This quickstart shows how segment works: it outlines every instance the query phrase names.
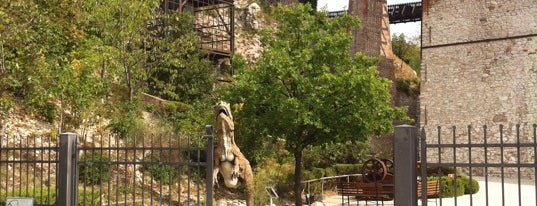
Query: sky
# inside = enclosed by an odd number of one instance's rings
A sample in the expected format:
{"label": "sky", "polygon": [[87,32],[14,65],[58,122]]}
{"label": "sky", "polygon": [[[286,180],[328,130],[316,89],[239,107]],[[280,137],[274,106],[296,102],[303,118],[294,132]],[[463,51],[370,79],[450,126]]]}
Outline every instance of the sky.
{"label": "sky", "polygon": [[[421,22],[412,22],[408,23],[390,24],[390,31],[391,35],[395,34],[399,34],[403,33],[408,37],[418,37],[420,34],[420,30]],[[325,8],[329,11],[333,11],[346,10],[348,7],[348,0],[318,0],[318,10]],[[387,0],[388,4],[395,4],[412,2],[421,1],[419,0]]]}

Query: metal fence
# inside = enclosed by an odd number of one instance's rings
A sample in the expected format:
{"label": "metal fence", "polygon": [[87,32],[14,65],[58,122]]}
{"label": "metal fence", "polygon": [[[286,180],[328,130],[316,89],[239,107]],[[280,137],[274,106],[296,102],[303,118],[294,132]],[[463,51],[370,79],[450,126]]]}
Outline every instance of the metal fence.
{"label": "metal fence", "polygon": [[[485,126],[475,128],[471,126],[461,129],[454,126],[447,129],[439,127],[430,131],[432,138],[427,135],[426,129],[421,130],[421,179],[425,180],[434,176],[442,178],[449,177],[453,183],[453,187],[440,187],[437,202],[442,205],[536,205],[537,199],[537,193],[535,187],[537,183],[537,166],[536,162],[537,142],[537,125],[523,125],[518,124],[508,126],[500,125],[496,128],[489,128]],[[460,196],[456,195],[452,198],[441,198],[448,192],[443,190],[450,190],[455,194],[464,194]],[[471,182],[475,180],[478,184],[468,184],[466,188],[456,186],[469,180]],[[427,195],[422,196],[422,202],[427,206]],[[474,189],[479,193],[474,195]],[[425,186],[423,195],[427,189]],[[439,181],[444,183],[443,178]]]}
{"label": "metal fence", "polygon": [[[467,126],[462,129],[455,127],[443,128],[439,127],[431,128],[422,128],[420,133],[415,126],[404,125],[396,126],[393,145],[394,163],[393,183],[377,182],[372,187],[366,183],[358,181],[353,184],[342,184],[345,188],[338,189],[347,196],[362,197],[357,199],[355,204],[348,200],[342,199],[342,204],[351,205],[390,205],[403,206],[428,205],[495,206],[516,205],[520,206],[537,205],[537,156],[537,125],[517,124],[511,124],[490,128],[486,126],[478,127]],[[393,199],[384,200],[380,198],[384,194],[393,194]],[[381,173],[386,170],[379,166],[375,171]]]}
{"label": "metal fence", "polygon": [[6,137],[0,138],[0,186],[0,205],[5,205],[6,197],[33,197],[35,205],[195,205],[212,205],[213,140],[212,127],[208,125],[205,135],[190,136],[168,135],[155,135],[126,137],[122,138],[109,136],[78,136],[74,134],[61,134],[59,141],[55,138],[43,140],[39,138]]}
{"label": "metal fence", "polygon": [[7,197],[24,197],[31,196],[35,198],[39,205],[54,205],[53,197],[57,195],[56,184],[56,173],[59,160],[58,155],[59,148],[57,138],[39,138],[15,136],[0,136],[0,205],[4,205]]}

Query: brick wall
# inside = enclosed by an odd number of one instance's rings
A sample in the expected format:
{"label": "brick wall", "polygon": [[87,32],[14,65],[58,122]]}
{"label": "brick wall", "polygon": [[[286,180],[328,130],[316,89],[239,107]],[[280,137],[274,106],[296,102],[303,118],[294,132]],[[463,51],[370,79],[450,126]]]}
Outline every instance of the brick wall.
{"label": "brick wall", "polygon": [[[475,128],[481,128],[483,124],[495,129],[500,124],[505,125],[507,129],[504,135],[504,140],[513,141],[515,124],[522,124],[522,141],[529,141],[532,133],[531,123],[537,123],[537,2],[533,0],[426,0],[424,4],[422,27],[422,64],[420,106],[420,126],[425,127],[428,136],[433,136],[437,126],[462,128],[463,132],[456,136],[457,141],[468,142],[464,131],[467,125],[471,125]],[[522,151],[521,157],[515,157],[516,153],[507,154],[506,159],[527,159],[535,154],[531,151]],[[499,138],[498,129],[488,131],[487,137],[496,142]],[[479,142],[480,129],[475,129],[475,139],[470,140]],[[452,136],[447,133],[442,137],[451,142]],[[482,155],[473,155],[477,162]],[[500,156],[494,155],[491,160],[498,160]]]}

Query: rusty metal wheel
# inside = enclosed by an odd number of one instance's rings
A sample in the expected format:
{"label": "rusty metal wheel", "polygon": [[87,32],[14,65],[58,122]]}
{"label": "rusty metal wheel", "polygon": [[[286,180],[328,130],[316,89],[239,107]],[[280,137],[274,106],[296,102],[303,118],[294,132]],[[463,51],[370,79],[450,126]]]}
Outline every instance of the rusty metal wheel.
{"label": "rusty metal wheel", "polygon": [[383,161],[377,158],[372,158],[363,163],[362,172],[363,178],[365,182],[379,182],[383,180],[386,176],[388,172],[388,169]]}
{"label": "rusty metal wheel", "polygon": [[393,161],[389,159],[380,159],[383,161],[387,168],[387,172],[392,173],[393,173],[394,165]]}

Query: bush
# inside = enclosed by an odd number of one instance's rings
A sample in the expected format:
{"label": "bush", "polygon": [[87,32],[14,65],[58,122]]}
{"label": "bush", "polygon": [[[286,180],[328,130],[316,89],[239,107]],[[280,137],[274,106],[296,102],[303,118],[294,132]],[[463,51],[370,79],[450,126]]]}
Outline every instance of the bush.
{"label": "bush", "polygon": [[336,176],[338,175],[336,170],[333,168],[325,168],[325,177],[329,177]]}
{"label": "bush", "polygon": [[[8,193],[0,193],[0,205],[6,205],[6,196],[13,197],[11,196],[22,197],[29,197],[34,199],[34,205],[52,205],[56,203],[57,196],[56,192],[56,188],[35,188],[26,190],[19,191],[12,191]],[[93,206],[101,205],[99,201],[101,193],[98,191],[92,191],[94,192],[89,191],[79,188],[78,191],[78,205]]]}
{"label": "bush", "polygon": [[457,178],[456,183],[456,195],[455,192],[455,179],[446,176],[442,176],[440,182],[441,186],[441,197],[449,197],[460,196],[465,194],[465,186],[464,182],[461,178]]}
{"label": "bush", "polygon": [[122,138],[124,138],[130,135],[130,134],[143,133],[143,124],[140,119],[139,120],[135,112],[129,112],[124,116],[117,116],[112,119],[110,125],[107,127],[111,128],[111,130],[113,133],[118,135]]}
{"label": "bush", "polygon": [[464,194],[475,194],[479,191],[480,187],[478,181],[474,179],[471,180],[471,183],[469,177],[465,176],[461,176],[456,178],[460,178],[463,183],[465,187],[465,191]]}
{"label": "bush", "polygon": [[345,143],[332,143],[326,144],[319,146],[314,147],[310,147],[304,150],[304,159],[303,164],[306,169],[311,169],[316,167],[323,168],[327,168],[339,163],[346,163],[357,164],[363,162],[363,157],[365,157],[368,150],[366,144],[361,142],[347,142]]}
{"label": "bush", "polygon": [[110,159],[107,157],[95,152],[96,153],[85,154],[81,159],[83,162],[80,167],[79,178],[86,183],[92,184],[99,184],[104,181],[108,181],[110,173],[111,163]]}
{"label": "bush", "polygon": [[15,103],[10,99],[8,98],[4,98],[0,96],[0,114],[5,114],[10,110],[15,107]]}
{"label": "bush", "polygon": [[149,157],[151,163],[147,166],[146,170],[150,173],[151,177],[160,182],[163,184],[171,185],[171,184],[176,182],[178,177],[179,177],[179,173],[178,168],[167,163],[170,161],[164,158],[156,157]]}
{"label": "bush", "polygon": [[[290,163],[279,163],[276,159],[270,158],[272,159],[265,159],[258,167],[254,168],[255,190],[255,202],[261,204],[267,203],[270,200],[265,190],[265,187],[273,187],[282,200],[284,198],[289,198],[293,197],[293,183],[294,165]],[[280,205],[277,201],[275,204]]]}
{"label": "bush", "polygon": [[47,102],[43,105],[39,105],[37,108],[37,113],[47,121],[47,122],[52,123],[57,116],[58,116],[58,112],[55,105],[53,103]]}
{"label": "bush", "polygon": [[339,175],[354,174],[360,173],[362,165],[360,164],[337,164],[332,167],[334,168],[338,176]]}

